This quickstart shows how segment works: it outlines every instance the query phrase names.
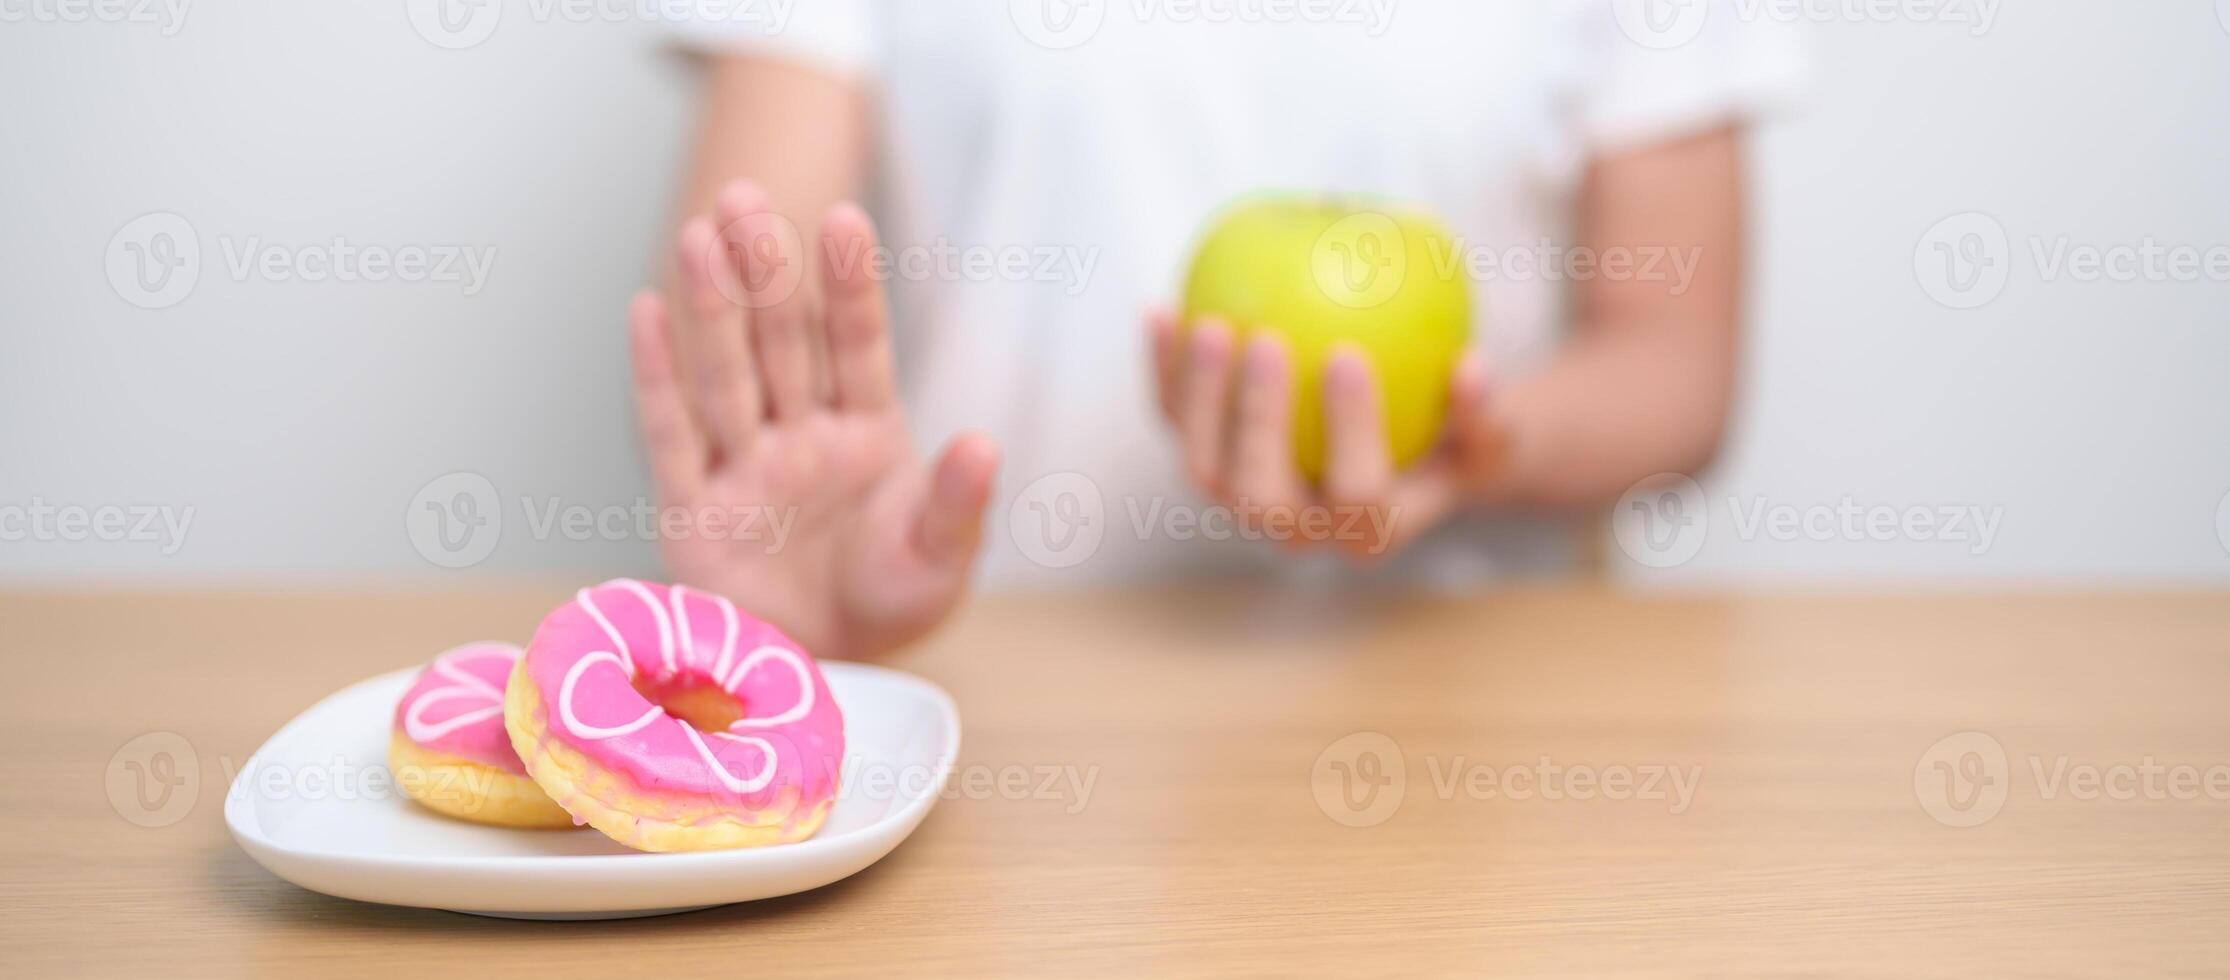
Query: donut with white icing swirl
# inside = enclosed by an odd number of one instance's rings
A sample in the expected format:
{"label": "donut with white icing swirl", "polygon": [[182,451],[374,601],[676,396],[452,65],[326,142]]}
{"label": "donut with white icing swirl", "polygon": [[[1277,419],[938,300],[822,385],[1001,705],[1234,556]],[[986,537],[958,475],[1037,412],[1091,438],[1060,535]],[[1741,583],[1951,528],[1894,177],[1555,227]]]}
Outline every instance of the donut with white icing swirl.
{"label": "donut with white icing swirl", "polygon": [[583,590],[544,620],[508,681],[504,705],[505,730],[524,767],[560,807],[626,845],[652,851],[724,849],[790,842],[810,837],[823,824],[836,795],[844,745],[843,718],[813,658],[778,629],[739,610],[726,598],[685,588],[622,579]]}

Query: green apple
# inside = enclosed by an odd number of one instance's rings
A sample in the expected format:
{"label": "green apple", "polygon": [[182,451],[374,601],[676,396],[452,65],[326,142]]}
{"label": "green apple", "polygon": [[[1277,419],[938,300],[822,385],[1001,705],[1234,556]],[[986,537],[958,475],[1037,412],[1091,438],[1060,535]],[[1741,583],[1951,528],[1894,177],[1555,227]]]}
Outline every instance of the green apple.
{"label": "green apple", "polygon": [[1274,331],[1286,341],[1294,374],[1293,450],[1300,471],[1311,480],[1321,477],[1326,453],[1321,395],[1325,365],[1337,345],[1354,345],[1366,355],[1382,395],[1388,446],[1398,467],[1414,462],[1432,449],[1441,433],[1453,370],[1468,341],[1472,303],[1455,241],[1433,217],[1381,201],[1267,194],[1238,202],[1214,221],[1199,246],[1184,287],[1184,324],[1207,318],[1223,320],[1245,338],[1258,330]]}

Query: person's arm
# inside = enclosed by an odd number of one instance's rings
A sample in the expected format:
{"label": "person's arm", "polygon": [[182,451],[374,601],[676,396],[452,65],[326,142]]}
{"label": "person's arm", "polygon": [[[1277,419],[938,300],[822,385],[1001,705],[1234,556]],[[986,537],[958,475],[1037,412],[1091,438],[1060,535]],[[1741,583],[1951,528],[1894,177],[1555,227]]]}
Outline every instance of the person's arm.
{"label": "person's arm", "polygon": [[[811,224],[838,202],[858,198],[865,182],[870,139],[867,92],[859,82],[773,58],[718,56],[706,60],[698,140],[680,203],[682,218],[712,212],[716,191],[729,180],[747,176],[768,190],[777,211]],[[817,223],[800,228],[806,241],[816,241]]]}
{"label": "person's arm", "polygon": [[1580,202],[1578,243],[1602,257],[1617,249],[1662,256],[1655,278],[1596,278],[1583,284],[1575,296],[1575,337],[1546,371],[1508,389],[1490,408],[1509,438],[1507,462],[1478,488],[1481,502],[1580,509],[1610,503],[1639,480],[1661,472],[1692,473],[1711,461],[1720,443],[1736,384],[1744,245],[1743,170],[1739,134],[1724,129],[1710,135],[1599,160],[1587,174]]}
{"label": "person's arm", "polygon": [[1299,477],[1286,433],[1294,384],[1289,359],[1274,335],[1259,332],[1245,351],[1234,351],[1231,331],[1216,323],[1195,324],[1186,345],[1171,314],[1157,314],[1149,324],[1162,407],[1183,440],[1191,475],[1252,521],[1281,520],[1308,506],[1367,511],[1380,519],[1337,526],[1385,528],[1388,534],[1322,541],[1373,558],[1415,539],[1459,509],[1478,507],[1579,509],[1609,503],[1640,479],[1661,472],[1692,472],[1708,463],[1720,442],[1734,386],[1740,327],[1743,203],[1740,132],[1730,127],[1703,136],[1603,158],[1591,165],[1580,194],[1578,244],[1600,257],[1620,248],[1661,254],[1654,275],[1600,276],[1582,283],[1575,297],[1575,338],[1545,371],[1498,391],[1478,355],[1467,356],[1455,371],[1445,443],[1432,457],[1398,472],[1385,445],[1376,383],[1360,350],[1336,353],[1324,373],[1327,465],[1319,486]]}

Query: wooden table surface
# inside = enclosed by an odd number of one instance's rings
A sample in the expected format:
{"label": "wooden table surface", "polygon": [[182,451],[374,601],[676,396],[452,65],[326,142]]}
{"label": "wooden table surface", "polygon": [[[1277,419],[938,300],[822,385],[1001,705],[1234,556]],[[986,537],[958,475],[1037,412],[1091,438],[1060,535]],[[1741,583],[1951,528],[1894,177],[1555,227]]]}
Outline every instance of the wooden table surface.
{"label": "wooden table surface", "polygon": [[[985,598],[900,666],[939,681],[960,703],[967,733],[957,781],[912,840],[875,867],[817,893],[662,918],[569,924],[502,921],[329,899],[274,879],[231,843],[221,819],[225,775],[293,714],[332,690],[467,638],[524,637],[563,589],[443,595],[21,595],[0,598],[9,683],[0,687],[5,843],[0,845],[0,962],[9,976],[789,976],[824,973],[1241,974],[2174,975],[2230,970],[2230,595],[1901,598],[1640,597],[1541,589],[1462,600],[1300,599],[1216,594]],[[194,750],[193,803],[156,813],[113,802],[108,787],[136,735],[175,732]]]}

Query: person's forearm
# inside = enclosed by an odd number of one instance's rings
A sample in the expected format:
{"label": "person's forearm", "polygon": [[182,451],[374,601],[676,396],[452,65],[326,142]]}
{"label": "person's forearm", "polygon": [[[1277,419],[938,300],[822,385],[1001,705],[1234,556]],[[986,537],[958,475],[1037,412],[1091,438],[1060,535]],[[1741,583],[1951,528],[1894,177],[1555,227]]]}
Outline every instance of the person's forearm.
{"label": "person's forearm", "polygon": [[1731,331],[1636,326],[1583,339],[1547,370],[1508,389],[1496,402],[1511,443],[1503,475],[1483,492],[1483,504],[1523,508],[1572,509],[1593,507],[1612,502],[1639,480],[1662,472],[1691,473],[1706,465],[1718,449],[1734,387],[1733,355],[1698,341],[1695,334],[1728,335]]}
{"label": "person's forearm", "polygon": [[807,246],[818,241],[818,222],[832,205],[858,196],[864,183],[868,144],[868,96],[859,83],[775,59],[722,56],[708,59],[705,66],[699,139],[681,188],[678,221],[712,212],[716,192],[725,182],[748,177],[767,190],[777,211],[795,221]]}
{"label": "person's forearm", "polygon": [[1580,193],[1579,242],[1599,255],[1629,254],[1662,257],[1678,274],[1602,276],[1586,281],[1574,294],[1577,327],[1573,344],[1543,372],[1517,382],[1490,400],[1509,442],[1503,466],[1480,497],[1487,505],[1582,509],[1612,502],[1639,480],[1662,472],[1691,473],[1708,464],[1719,444],[1735,389],[1740,341],[1740,301],[1745,255],[1741,140],[1738,130],[1724,129],[1682,141],[1598,159]]}

